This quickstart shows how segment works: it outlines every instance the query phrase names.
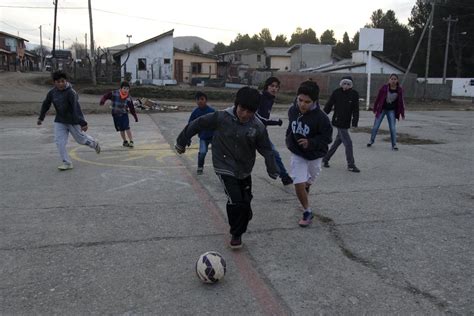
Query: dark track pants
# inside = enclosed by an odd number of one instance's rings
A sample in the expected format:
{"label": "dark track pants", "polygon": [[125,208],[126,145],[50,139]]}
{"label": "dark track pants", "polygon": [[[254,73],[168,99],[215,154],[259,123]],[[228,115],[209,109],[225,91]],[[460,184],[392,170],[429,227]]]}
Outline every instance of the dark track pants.
{"label": "dark track pants", "polygon": [[246,232],[249,221],[251,220],[253,215],[251,207],[252,194],[251,192],[252,186],[251,175],[244,179],[238,179],[232,176],[218,175],[221,182],[224,186],[225,192],[228,198],[226,206],[228,220],[230,227],[230,233],[234,236],[240,236]]}

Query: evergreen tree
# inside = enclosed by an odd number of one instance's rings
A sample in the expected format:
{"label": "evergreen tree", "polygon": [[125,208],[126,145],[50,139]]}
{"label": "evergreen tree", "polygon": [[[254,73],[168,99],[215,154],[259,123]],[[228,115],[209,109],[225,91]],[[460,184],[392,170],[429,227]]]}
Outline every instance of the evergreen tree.
{"label": "evergreen tree", "polygon": [[384,47],[383,54],[384,56],[401,65],[406,67],[408,64],[413,50],[412,39],[408,27],[400,23],[396,17],[394,11],[389,10],[385,13],[380,8],[372,13],[371,19],[371,23],[366,25],[366,27],[384,29]]}
{"label": "evergreen tree", "polygon": [[339,57],[346,58],[351,58],[351,54],[352,46],[347,32],[345,32],[343,36],[343,38],[342,42],[338,42],[335,48],[334,49],[335,55],[336,53]]}
{"label": "evergreen tree", "polygon": [[276,47],[288,47],[289,45],[286,36],[282,34],[275,36],[274,45]]}
{"label": "evergreen tree", "polygon": [[334,31],[332,30],[327,30],[323,32],[320,38],[320,43],[322,44],[335,45],[337,41],[336,40],[334,36]]}
{"label": "evergreen tree", "polygon": [[[429,76],[442,77],[443,71],[447,31],[448,25],[442,18],[448,18],[451,14],[451,19],[457,19],[457,22],[451,24],[451,30],[449,46],[447,77],[474,77],[474,2],[470,0],[446,0],[443,2],[437,2],[435,6],[435,12],[433,23],[429,70]],[[413,41],[417,42],[420,37],[429,15],[431,11],[431,5],[420,0],[417,1],[411,12],[411,16],[409,22],[413,36]],[[424,76],[426,64],[427,42],[428,32],[426,32],[414,62],[412,70],[420,76]]]}
{"label": "evergreen tree", "polygon": [[190,52],[194,53],[198,53],[202,54],[202,51],[200,47],[197,43],[194,43],[191,49],[190,48]]}

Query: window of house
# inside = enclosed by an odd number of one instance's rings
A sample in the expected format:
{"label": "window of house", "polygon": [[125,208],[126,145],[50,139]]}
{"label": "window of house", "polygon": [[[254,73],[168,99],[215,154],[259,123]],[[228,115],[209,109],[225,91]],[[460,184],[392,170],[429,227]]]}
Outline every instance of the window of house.
{"label": "window of house", "polygon": [[138,70],[146,70],[146,58],[139,58],[138,61]]}
{"label": "window of house", "polygon": [[257,55],[257,62],[261,62],[261,55]]}
{"label": "window of house", "polygon": [[239,54],[235,54],[235,61],[241,61],[241,55]]}
{"label": "window of house", "polygon": [[171,62],[172,61],[168,58],[165,58],[164,60],[164,64],[170,64]]}
{"label": "window of house", "polygon": [[191,63],[192,71],[193,74],[198,74],[202,72],[202,64],[200,63]]}

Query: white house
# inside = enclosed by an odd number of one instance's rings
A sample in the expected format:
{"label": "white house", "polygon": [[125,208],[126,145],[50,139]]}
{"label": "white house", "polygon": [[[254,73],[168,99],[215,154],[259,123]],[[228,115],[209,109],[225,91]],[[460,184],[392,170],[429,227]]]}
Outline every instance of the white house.
{"label": "white house", "polygon": [[173,35],[174,29],[164,33],[127,48],[115,54],[115,57],[120,56],[120,65],[124,65],[121,69],[121,74],[122,78],[127,78],[126,73],[129,73],[132,83],[137,81],[143,84],[166,85],[177,84],[173,77],[173,56],[174,52],[173,39]]}
{"label": "white house", "polygon": [[[367,73],[368,52],[364,51],[352,51],[352,58],[340,60],[340,61],[305,70],[309,72],[320,72],[343,73]],[[405,73],[405,69],[381,55],[377,53],[373,53],[371,63],[371,73],[376,74],[389,74],[393,73],[397,74],[401,74]]]}
{"label": "white house", "polygon": [[291,71],[291,54],[287,52],[289,47],[265,47],[264,52],[266,56],[266,66],[272,69],[276,69],[279,71]]}

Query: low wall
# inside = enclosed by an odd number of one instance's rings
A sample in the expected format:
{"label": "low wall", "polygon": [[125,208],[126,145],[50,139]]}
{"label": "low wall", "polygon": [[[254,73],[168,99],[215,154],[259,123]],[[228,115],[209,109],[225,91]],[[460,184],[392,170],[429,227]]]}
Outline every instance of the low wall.
{"label": "low wall", "polygon": [[[342,77],[349,74],[353,79],[354,85],[354,89],[358,91],[360,96],[365,98],[367,93],[367,74],[360,74],[324,73],[311,73],[289,72],[259,72],[254,75],[252,80],[255,85],[261,84],[264,80],[272,75],[278,77],[281,82],[280,92],[296,92],[301,82],[310,79],[317,82],[320,88],[320,95],[327,98],[333,91],[339,87],[339,83]],[[426,99],[439,100],[450,100],[452,83],[448,82],[445,84],[427,84],[426,93],[424,91],[424,86],[417,82],[417,76],[414,74],[408,74],[403,86],[404,90],[404,94],[406,98],[422,98],[424,95]],[[371,99],[375,98],[381,86],[387,83],[389,75],[385,74],[371,74]],[[401,81],[404,75],[399,75]]]}

